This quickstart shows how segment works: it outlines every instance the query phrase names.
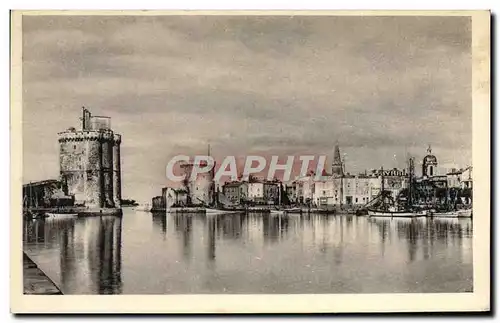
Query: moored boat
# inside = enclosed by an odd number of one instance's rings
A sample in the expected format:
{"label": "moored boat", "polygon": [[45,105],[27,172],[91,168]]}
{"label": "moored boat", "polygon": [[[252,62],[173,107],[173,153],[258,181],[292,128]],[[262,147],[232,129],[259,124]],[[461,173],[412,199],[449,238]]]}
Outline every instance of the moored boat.
{"label": "moored boat", "polygon": [[78,214],[76,213],[45,213],[46,217],[49,218],[69,218],[78,216]]}
{"label": "moored boat", "polygon": [[241,211],[235,210],[228,210],[213,208],[205,208],[206,215],[207,214],[230,214],[241,213]]}
{"label": "moored boat", "polygon": [[294,208],[290,208],[284,209],[285,212],[289,214],[300,214],[302,213],[302,209],[300,208],[296,207]]}
{"label": "moored boat", "polygon": [[372,201],[367,204],[366,211],[370,217],[402,217],[409,218],[426,216],[430,213],[428,210],[420,208],[413,203],[414,199],[413,197],[414,191],[414,163],[413,158],[409,158],[408,163],[409,161],[408,167],[409,171],[408,176],[408,189],[407,196],[403,202],[396,201],[390,193],[384,189],[384,184],[383,167],[381,173],[381,190],[379,195]]}
{"label": "moored boat", "polygon": [[431,211],[430,215],[434,217],[451,218],[458,217],[458,215],[457,211],[449,211],[439,212]]}
{"label": "moored boat", "polygon": [[385,211],[381,210],[367,209],[368,215],[368,216],[383,217],[418,217],[427,216],[428,212],[424,210],[418,211],[409,211],[405,210],[399,211],[395,210],[393,211],[389,210]]}
{"label": "moored boat", "polygon": [[468,208],[470,209],[464,209],[458,210],[456,211],[457,215],[457,217],[472,217],[472,208]]}

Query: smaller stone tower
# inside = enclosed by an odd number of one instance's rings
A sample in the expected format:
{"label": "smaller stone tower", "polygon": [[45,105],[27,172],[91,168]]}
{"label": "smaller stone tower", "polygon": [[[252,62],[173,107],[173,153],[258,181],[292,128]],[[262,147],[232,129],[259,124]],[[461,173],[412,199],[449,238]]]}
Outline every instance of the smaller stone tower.
{"label": "smaller stone tower", "polygon": [[427,150],[428,154],[424,157],[422,165],[422,176],[427,178],[432,177],[436,175],[436,173],[438,162],[436,156],[432,155],[432,150],[430,144]]}

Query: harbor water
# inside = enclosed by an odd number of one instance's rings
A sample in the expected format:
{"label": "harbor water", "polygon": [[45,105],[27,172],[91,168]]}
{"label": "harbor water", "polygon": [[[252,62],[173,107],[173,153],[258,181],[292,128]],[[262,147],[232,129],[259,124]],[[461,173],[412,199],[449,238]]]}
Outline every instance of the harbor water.
{"label": "harbor water", "polygon": [[147,213],[125,208],[122,218],[113,216],[43,219],[25,222],[23,236],[24,250],[65,294],[193,294],[214,293],[241,294],[264,293],[268,294],[305,293],[418,293],[471,292],[473,286],[472,219],[439,219],[425,218],[411,219],[369,218],[364,216],[311,214],[307,215],[233,214],[220,215]]}

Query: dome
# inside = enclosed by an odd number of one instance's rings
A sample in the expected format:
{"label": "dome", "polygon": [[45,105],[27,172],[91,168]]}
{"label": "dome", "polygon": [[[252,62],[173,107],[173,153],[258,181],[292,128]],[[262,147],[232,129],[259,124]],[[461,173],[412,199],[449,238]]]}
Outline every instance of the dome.
{"label": "dome", "polygon": [[428,154],[424,157],[423,162],[423,164],[437,164],[437,160],[436,156],[435,156],[431,154],[432,152],[432,151],[430,144],[427,150]]}
{"label": "dome", "polygon": [[436,156],[432,155],[426,155],[423,160],[424,163],[427,164],[434,164],[432,163],[436,164],[437,163],[437,159]]}

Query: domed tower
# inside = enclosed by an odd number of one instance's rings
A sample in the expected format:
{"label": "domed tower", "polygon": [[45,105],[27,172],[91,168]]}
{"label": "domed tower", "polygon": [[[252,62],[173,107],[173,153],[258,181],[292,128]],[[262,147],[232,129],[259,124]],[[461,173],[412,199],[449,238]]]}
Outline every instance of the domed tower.
{"label": "domed tower", "polygon": [[75,196],[75,203],[92,208],[113,208],[121,206],[117,203],[117,197],[121,198],[120,164],[119,147],[122,137],[114,134],[110,127],[110,117],[92,116],[88,110],[83,107],[83,115],[81,119],[81,130],[71,128],[66,131],[59,133],[60,159],[60,179],[67,188],[69,194]]}
{"label": "domed tower", "polygon": [[425,177],[432,177],[436,175],[437,165],[438,165],[437,158],[433,155],[432,154],[432,150],[430,144],[427,150],[428,154],[424,157],[422,165],[422,176]]}

